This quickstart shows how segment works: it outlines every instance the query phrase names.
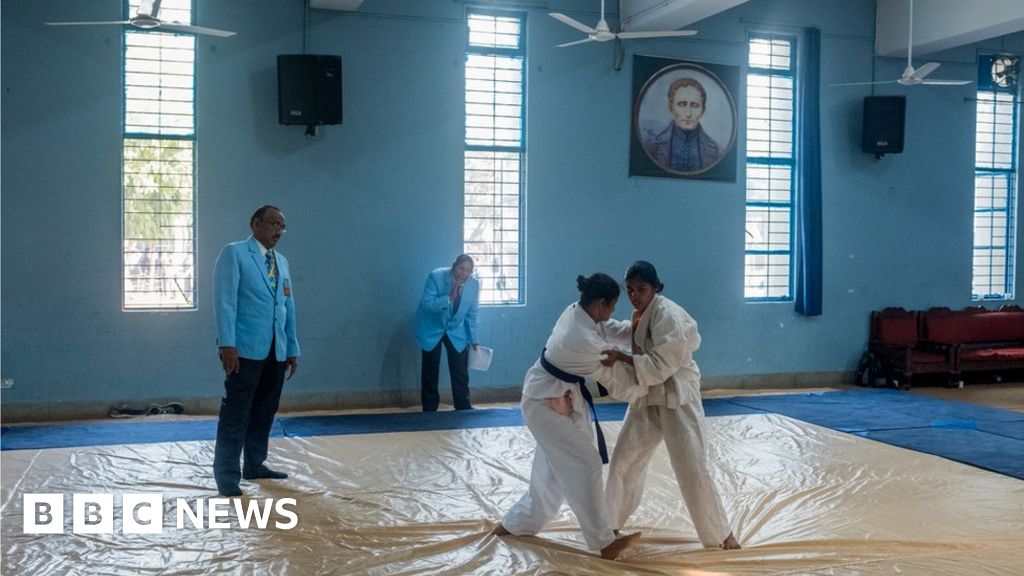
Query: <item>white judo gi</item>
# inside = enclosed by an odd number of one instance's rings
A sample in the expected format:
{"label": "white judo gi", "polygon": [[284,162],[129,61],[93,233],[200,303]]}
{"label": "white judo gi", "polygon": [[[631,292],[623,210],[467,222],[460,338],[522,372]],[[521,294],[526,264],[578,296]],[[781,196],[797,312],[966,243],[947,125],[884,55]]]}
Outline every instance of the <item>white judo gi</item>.
{"label": "white judo gi", "polygon": [[[525,421],[537,443],[533,461],[529,489],[505,515],[501,524],[511,533],[517,535],[535,535],[559,513],[563,500],[567,502],[579,521],[584,539],[591,550],[598,551],[612,543],[615,538],[609,520],[603,486],[602,462],[594,443],[595,432],[588,408],[577,384],[561,381],[546,371],[539,359],[526,374],[521,405]],[[631,367],[621,361],[610,367],[601,365],[602,351],[612,348],[628,346],[631,335],[631,323],[616,321],[596,323],[580,305],[572,304],[562,312],[546,344],[545,358],[561,371],[602,383],[613,397],[629,402],[647,390],[638,385]],[[567,391],[571,391],[573,416],[562,415],[550,406],[547,399],[561,398]]]}
{"label": "white judo gi", "polygon": [[613,528],[621,530],[640,503],[649,463],[658,445],[664,440],[681,493],[702,544],[706,547],[720,546],[731,532],[727,516],[709,470],[704,431],[704,415],[700,393],[700,371],[692,355],[701,343],[696,321],[681,307],[658,293],[640,317],[633,335],[633,363],[638,383],[649,388],[647,395],[631,402],[612,455],[606,489],[609,513]]}

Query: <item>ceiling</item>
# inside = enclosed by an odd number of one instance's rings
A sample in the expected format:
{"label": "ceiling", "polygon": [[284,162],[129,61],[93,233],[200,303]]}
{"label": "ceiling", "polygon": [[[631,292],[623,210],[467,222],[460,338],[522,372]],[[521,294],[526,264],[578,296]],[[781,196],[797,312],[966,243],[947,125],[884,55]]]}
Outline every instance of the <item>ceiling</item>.
{"label": "ceiling", "polygon": [[309,6],[313,8],[346,11],[354,11],[358,9],[364,0],[309,0]]}
{"label": "ceiling", "polygon": [[[925,54],[981,41],[1024,30],[1024,0],[916,0],[914,7],[913,54]],[[708,17],[749,1],[745,0],[620,0],[620,22],[623,30],[677,29],[690,26]],[[883,56],[901,56],[907,53],[908,33],[909,0],[876,0],[877,9],[876,28],[876,54]]]}
{"label": "ceiling", "polygon": [[[977,42],[1024,30],[1024,0],[916,0],[914,7],[913,38],[913,54],[922,55]],[[689,27],[707,18],[745,3],[751,0],[619,0],[620,25],[623,31],[668,30]],[[876,0],[877,10],[875,37],[876,53],[881,56],[903,56],[908,43],[909,0]],[[357,11],[365,0],[308,0],[311,8],[346,11]],[[850,1],[846,0],[818,0],[823,1]]]}

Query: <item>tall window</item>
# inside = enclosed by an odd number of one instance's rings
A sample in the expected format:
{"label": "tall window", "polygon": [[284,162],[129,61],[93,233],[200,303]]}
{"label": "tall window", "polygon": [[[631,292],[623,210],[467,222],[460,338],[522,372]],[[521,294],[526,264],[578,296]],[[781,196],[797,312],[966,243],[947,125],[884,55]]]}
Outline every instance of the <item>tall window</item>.
{"label": "tall window", "polygon": [[1012,299],[1014,294],[1016,211],[1016,183],[1018,135],[1018,86],[1013,75],[1005,75],[1007,65],[1016,67],[1016,58],[1001,56],[981,56],[979,60],[979,78],[977,96],[973,244],[973,267],[972,298],[976,300],[991,300]]}
{"label": "tall window", "polygon": [[[122,168],[123,302],[123,309],[195,309],[195,270],[194,115],[194,75],[195,41],[194,36],[126,29],[124,35],[124,120]],[[162,0],[159,16],[162,20],[192,23],[192,0]],[[132,15],[138,10],[139,0],[129,0],[127,8]]]}
{"label": "tall window", "polygon": [[794,90],[796,79],[794,39],[774,36],[751,36],[748,43],[746,196],[745,229],[744,297],[749,301],[792,300],[794,171],[795,165],[794,134]]}
{"label": "tall window", "polygon": [[474,257],[481,287],[480,302],[486,304],[524,304],[524,185],[525,145],[524,100],[525,68],[524,15],[469,12],[465,75],[464,217],[464,251]]}

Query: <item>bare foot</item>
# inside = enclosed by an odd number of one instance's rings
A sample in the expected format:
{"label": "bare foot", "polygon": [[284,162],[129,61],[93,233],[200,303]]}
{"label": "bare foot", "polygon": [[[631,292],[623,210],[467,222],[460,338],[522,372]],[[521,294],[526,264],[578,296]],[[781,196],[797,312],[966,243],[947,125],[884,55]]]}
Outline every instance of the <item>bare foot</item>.
{"label": "bare foot", "polygon": [[741,549],[741,546],[732,533],[730,533],[720,546],[722,549],[728,550]]}
{"label": "bare foot", "polygon": [[491,531],[491,534],[497,536],[506,536],[512,534],[499,522],[496,527]]}
{"label": "bare foot", "polygon": [[625,550],[642,537],[640,532],[634,533],[617,537],[613,542],[601,550],[600,554],[603,559],[614,560]]}

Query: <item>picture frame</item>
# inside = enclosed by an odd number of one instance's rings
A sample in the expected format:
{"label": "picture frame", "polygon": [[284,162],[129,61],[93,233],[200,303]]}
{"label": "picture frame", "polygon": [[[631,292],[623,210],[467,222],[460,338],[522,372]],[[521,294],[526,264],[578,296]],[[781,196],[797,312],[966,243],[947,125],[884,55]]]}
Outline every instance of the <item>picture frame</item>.
{"label": "picture frame", "polygon": [[735,97],[739,83],[739,68],[735,66],[635,55],[633,59],[633,101],[630,152],[630,176],[711,180],[736,182],[738,115]]}

